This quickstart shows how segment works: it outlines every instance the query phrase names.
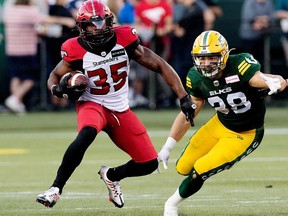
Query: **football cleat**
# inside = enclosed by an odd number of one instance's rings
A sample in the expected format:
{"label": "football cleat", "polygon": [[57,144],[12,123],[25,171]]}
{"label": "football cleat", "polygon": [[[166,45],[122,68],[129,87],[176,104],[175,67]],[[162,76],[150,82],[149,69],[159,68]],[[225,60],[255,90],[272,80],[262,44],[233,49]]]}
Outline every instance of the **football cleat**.
{"label": "football cleat", "polygon": [[102,166],[99,171],[98,174],[99,174],[101,179],[103,180],[106,185],[108,189],[109,195],[109,201],[114,203],[115,206],[119,208],[122,208],[124,205],[124,200],[120,185],[118,181],[110,181],[107,177],[107,171],[108,171],[110,167],[104,166]]}
{"label": "football cleat", "polygon": [[36,202],[38,202],[42,204],[46,207],[48,208],[52,208],[60,198],[59,188],[55,187],[51,187],[51,188],[43,193],[38,195],[36,199]]}

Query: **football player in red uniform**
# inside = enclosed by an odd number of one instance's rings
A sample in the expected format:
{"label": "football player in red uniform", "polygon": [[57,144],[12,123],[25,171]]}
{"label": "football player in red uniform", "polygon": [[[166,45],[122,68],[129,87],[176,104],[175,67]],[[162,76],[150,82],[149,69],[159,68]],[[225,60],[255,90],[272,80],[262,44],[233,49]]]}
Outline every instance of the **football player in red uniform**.
{"label": "football player in red uniform", "polygon": [[[177,74],[168,63],[149,49],[141,46],[136,30],[127,26],[121,26],[113,27],[113,16],[108,7],[97,0],[88,0],[79,8],[76,19],[77,25],[81,36],[69,39],[62,44],[62,59],[51,73],[47,82],[48,87],[54,95],[60,98],[66,96],[71,99],[76,99],[76,107],[78,123],[78,136],[69,146],[64,155],[56,177],[50,189],[38,195],[36,201],[48,207],[53,207],[59,198],[64,186],[76,168],[80,164],[85,152],[100,131],[105,131],[118,148],[127,153],[132,158],[127,163],[113,168],[105,166],[101,167],[98,173],[108,188],[110,201],[117,207],[121,208],[124,204],[124,198],[119,183],[123,178],[148,175],[158,168],[157,153],[150,139],[144,126],[133,112],[128,107],[128,89],[129,61],[132,59],[151,70],[160,74],[167,83],[175,92],[180,99],[181,109],[193,127],[194,105],[184,88]],[[61,77],[66,73],[73,70],[81,70],[89,79],[89,85],[82,94],[66,86],[68,77],[60,82]]]}

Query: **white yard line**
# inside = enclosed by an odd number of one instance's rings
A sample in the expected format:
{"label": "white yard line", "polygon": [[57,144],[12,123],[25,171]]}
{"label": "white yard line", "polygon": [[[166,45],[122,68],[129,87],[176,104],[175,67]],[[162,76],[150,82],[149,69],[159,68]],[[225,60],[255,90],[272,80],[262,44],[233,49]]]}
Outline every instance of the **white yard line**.
{"label": "white yard line", "polygon": [[[73,131],[48,131],[42,132],[44,131],[38,132],[30,131],[20,132],[14,131],[13,134],[21,134],[21,136],[29,136],[27,137],[34,136],[39,136],[39,137],[44,135],[45,136],[51,134],[53,134],[52,138],[56,138],[61,137],[63,138],[63,135],[67,136],[67,138],[74,137],[77,135],[76,129],[73,133]],[[288,136],[288,128],[265,128],[265,135],[283,135],[287,134]],[[148,130],[148,133],[150,137],[157,137],[168,136],[170,130]],[[192,129],[188,131],[185,136],[190,136],[192,135],[197,131]],[[10,136],[12,132],[0,132],[1,136],[9,135]],[[98,135],[100,136],[105,135],[103,136],[108,136],[104,133],[106,132],[102,132]]]}

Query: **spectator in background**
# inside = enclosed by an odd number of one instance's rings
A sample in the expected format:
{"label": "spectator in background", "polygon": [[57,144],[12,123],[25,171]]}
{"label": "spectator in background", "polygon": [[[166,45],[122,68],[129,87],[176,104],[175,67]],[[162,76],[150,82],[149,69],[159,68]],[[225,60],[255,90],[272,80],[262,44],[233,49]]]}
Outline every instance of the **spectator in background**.
{"label": "spectator in background", "polygon": [[122,25],[127,25],[134,26],[135,22],[135,7],[139,0],[124,0],[122,6],[119,8],[118,13],[118,23]]}
{"label": "spectator in background", "polygon": [[37,49],[38,39],[36,31],[34,29],[34,25],[38,22],[44,21],[46,17],[42,15],[37,6],[32,5],[29,0],[16,0],[15,3],[5,8],[3,17],[5,28],[6,52],[7,58],[8,72],[11,79],[10,82],[10,89],[11,95],[4,101],[7,108],[16,113],[26,113],[26,108],[23,101],[27,93],[33,88],[35,79],[37,74]]}
{"label": "spectator in background", "polygon": [[[170,38],[169,34],[171,33],[173,26],[173,13],[171,5],[167,0],[141,0],[135,7],[135,28],[136,28],[140,38],[143,45],[151,49],[167,61],[171,60],[170,59],[170,44]],[[156,83],[152,84],[158,87],[155,94],[156,99],[158,105],[166,107],[170,106],[170,98],[173,93],[166,83],[156,75]]]}
{"label": "spectator in background", "polygon": [[118,12],[121,7],[122,9],[123,1],[124,0],[102,0],[101,2],[105,4],[109,7],[111,11],[114,16],[114,18],[115,20],[114,19],[115,24],[118,24]]}
{"label": "spectator in background", "polygon": [[[54,16],[65,17],[71,20],[65,25],[55,24],[51,25],[51,24],[47,25],[57,30],[56,34],[52,35],[46,35],[45,40],[46,38],[47,58],[47,73],[51,71],[58,63],[61,59],[61,45],[69,38],[78,36],[79,34],[78,30],[76,29],[76,25],[75,20],[69,10],[65,7],[69,0],[56,0],[54,4],[49,6],[49,15]],[[51,95],[51,103],[53,110],[59,110],[66,109],[69,105],[69,100],[65,98],[57,98]],[[69,25],[70,22],[74,25]]]}
{"label": "spectator in background", "polygon": [[218,0],[203,0],[206,5],[207,3],[207,5],[211,10],[217,18],[222,16],[223,14],[223,12]]}
{"label": "spectator in background", "polygon": [[6,53],[7,57],[8,72],[11,79],[10,82],[10,90],[11,94],[5,101],[5,105],[12,111],[16,113],[22,114],[26,112],[26,108],[24,102],[24,98],[33,87],[35,83],[35,79],[38,77],[39,69],[37,54],[38,35],[35,29],[35,25],[41,23],[66,23],[67,19],[59,19],[59,17],[51,17],[42,13],[37,6],[33,4],[31,0],[16,0],[13,4],[5,8],[3,18],[5,26]]}
{"label": "spectator in background", "polygon": [[264,45],[265,35],[269,33],[269,28],[271,25],[273,18],[274,9],[273,8],[273,4],[272,0],[245,0],[243,3],[241,15],[240,33],[240,37],[242,46],[242,51],[247,52],[253,54],[255,58],[259,61],[261,65],[264,65]]}
{"label": "spectator in background", "polygon": [[188,70],[193,66],[193,62],[191,60],[191,47],[193,43],[197,36],[205,30],[209,30],[213,27],[215,18],[214,14],[202,0],[175,0],[174,5],[174,29],[172,37],[172,65],[177,72],[181,79],[183,84],[185,84],[186,76]]}
{"label": "spectator in background", "polygon": [[281,38],[282,45],[283,47],[286,60],[286,64],[288,67],[288,1],[286,0],[276,0],[275,3],[275,16],[280,22],[280,24],[283,35]]}
{"label": "spectator in background", "polygon": [[71,0],[68,5],[67,7],[70,12],[74,18],[76,18],[77,12],[79,8],[83,3],[85,0]]}
{"label": "spectator in background", "polygon": [[[131,108],[146,107],[148,106],[148,101],[147,97],[144,96],[144,87],[147,83],[146,82],[148,78],[148,76],[147,69],[141,65],[133,61],[132,60],[131,64],[129,80],[131,88],[129,90],[129,105]],[[135,26],[135,7],[139,1],[140,0],[124,0],[124,1],[121,7],[119,8],[118,13],[118,22],[120,25],[124,25]]]}
{"label": "spectator in background", "polygon": [[155,40],[155,49],[156,53],[161,55],[165,60],[168,60],[170,54],[169,50],[170,40],[168,34],[172,31],[173,17],[173,13],[172,8],[170,4],[168,4],[166,0],[142,0],[135,6],[135,25],[139,35],[142,41],[143,45],[151,48],[153,43],[152,39]]}

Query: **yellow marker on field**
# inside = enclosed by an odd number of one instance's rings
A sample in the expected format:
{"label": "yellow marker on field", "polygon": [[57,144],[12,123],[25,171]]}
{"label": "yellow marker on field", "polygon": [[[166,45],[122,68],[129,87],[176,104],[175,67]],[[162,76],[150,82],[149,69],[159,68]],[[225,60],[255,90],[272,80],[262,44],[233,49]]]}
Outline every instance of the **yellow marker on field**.
{"label": "yellow marker on field", "polygon": [[0,155],[4,155],[19,154],[24,154],[28,153],[28,150],[26,149],[14,148],[16,149],[6,148],[0,148]]}

